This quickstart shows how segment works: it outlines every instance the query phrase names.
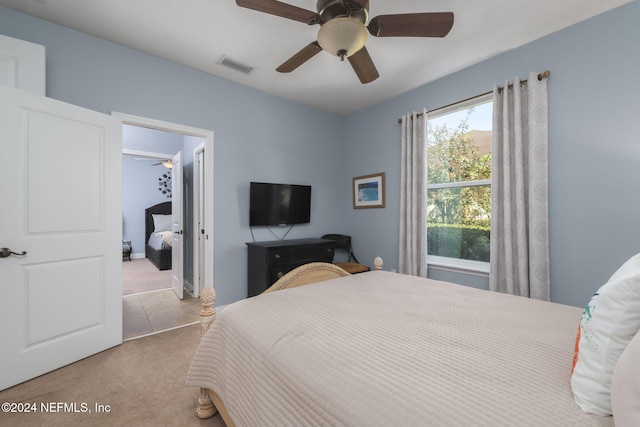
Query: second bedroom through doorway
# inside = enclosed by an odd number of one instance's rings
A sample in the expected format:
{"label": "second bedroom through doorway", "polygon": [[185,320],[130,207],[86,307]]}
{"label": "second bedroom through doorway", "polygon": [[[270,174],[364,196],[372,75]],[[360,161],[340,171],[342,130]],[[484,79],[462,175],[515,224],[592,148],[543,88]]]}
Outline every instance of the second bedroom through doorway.
{"label": "second bedroom through doorway", "polygon": [[[123,335],[124,339],[175,327],[198,319],[199,304],[197,298],[193,298],[192,255],[191,245],[185,245],[181,262],[172,255],[172,204],[176,196],[183,209],[184,232],[188,235],[193,226],[192,222],[193,201],[189,191],[193,185],[193,175],[194,149],[203,143],[202,138],[123,124],[122,198],[123,297]],[[172,182],[176,178],[172,160],[178,152],[182,152],[182,177],[176,181],[182,184],[178,190],[181,194],[173,195]],[[173,273],[178,271],[184,272],[184,284],[179,291],[172,289]]]}

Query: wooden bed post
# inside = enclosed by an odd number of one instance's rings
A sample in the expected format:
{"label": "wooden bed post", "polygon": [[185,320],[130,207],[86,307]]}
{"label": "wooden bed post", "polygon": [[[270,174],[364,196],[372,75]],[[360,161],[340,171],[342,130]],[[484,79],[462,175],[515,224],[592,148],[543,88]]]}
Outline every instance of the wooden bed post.
{"label": "wooden bed post", "polygon": [[[215,319],[216,313],[214,305],[215,301],[215,291],[212,286],[206,285],[200,296],[202,306],[202,310],[200,312],[200,337],[202,338],[206,333]],[[217,410],[209,396],[206,388],[200,387],[200,396],[198,400],[197,414],[198,418],[204,419],[209,418],[216,414]]]}
{"label": "wooden bed post", "polygon": [[202,308],[200,312],[200,320],[201,322],[200,335],[201,339],[206,333],[215,319],[216,311],[214,306],[216,294],[212,286],[207,285],[202,291],[200,297]]}

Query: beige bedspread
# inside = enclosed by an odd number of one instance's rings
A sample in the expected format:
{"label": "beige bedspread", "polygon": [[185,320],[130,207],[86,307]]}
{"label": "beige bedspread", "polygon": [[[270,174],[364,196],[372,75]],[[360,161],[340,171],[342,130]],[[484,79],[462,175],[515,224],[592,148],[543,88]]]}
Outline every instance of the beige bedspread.
{"label": "beige bedspread", "polygon": [[212,389],[220,396],[237,426],[510,426],[612,426],[613,420],[583,413],[573,401],[570,386],[570,374],[575,336],[581,312],[578,308],[483,291],[467,287],[380,271],[375,271],[267,294],[241,301],[225,308],[203,340],[193,360],[188,377],[188,384]]}

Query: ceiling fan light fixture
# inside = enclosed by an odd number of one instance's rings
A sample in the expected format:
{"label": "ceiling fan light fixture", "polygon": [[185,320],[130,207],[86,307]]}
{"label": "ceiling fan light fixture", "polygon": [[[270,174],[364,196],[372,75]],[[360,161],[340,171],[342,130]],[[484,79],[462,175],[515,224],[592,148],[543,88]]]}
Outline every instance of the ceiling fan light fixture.
{"label": "ceiling fan light fixture", "polygon": [[331,20],[322,25],[318,31],[317,40],[323,50],[331,54],[339,57],[343,60],[359,51],[365,46],[368,36],[368,31],[364,24],[358,19],[347,17],[339,17]]}

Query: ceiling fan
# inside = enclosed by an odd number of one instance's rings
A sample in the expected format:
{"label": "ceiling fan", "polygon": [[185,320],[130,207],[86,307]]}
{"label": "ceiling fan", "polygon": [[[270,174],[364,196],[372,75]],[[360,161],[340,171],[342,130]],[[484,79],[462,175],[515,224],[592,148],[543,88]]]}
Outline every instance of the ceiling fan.
{"label": "ceiling fan", "polygon": [[156,161],[156,163],[153,163],[149,166],[153,166],[162,165],[168,169],[172,169],[172,159],[165,159],[149,158],[143,157],[145,158],[135,158],[135,160],[152,161]]}
{"label": "ceiling fan", "polygon": [[430,13],[415,13],[383,15],[372,18],[367,25],[370,0],[317,0],[315,12],[275,0],[236,0],[237,5],[243,7],[313,25],[320,24],[316,41],[311,42],[278,67],[276,71],[284,73],[291,72],[323,50],[342,59],[347,58],[362,84],[370,83],[380,76],[365,46],[369,34],[376,37],[445,37],[453,26],[454,14],[450,12]]}

